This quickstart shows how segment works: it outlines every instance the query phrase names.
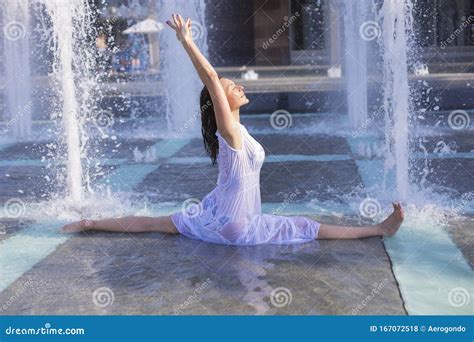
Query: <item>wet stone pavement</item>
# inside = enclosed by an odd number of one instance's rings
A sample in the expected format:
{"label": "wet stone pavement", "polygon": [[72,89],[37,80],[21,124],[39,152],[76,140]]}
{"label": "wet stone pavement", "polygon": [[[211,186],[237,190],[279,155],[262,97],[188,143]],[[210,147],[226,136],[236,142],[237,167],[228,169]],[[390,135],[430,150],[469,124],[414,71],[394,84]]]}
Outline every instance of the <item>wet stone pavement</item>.
{"label": "wet stone pavement", "polygon": [[[0,294],[0,310],[3,315],[26,314],[110,315],[149,314],[166,315],[170,314],[199,315],[209,314],[316,315],[403,315],[407,313],[392,267],[392,263],[381,238],[353,240],[318,241],[295,245],[266,245],[247,247],[224,246],[206,243],[181,236],[147,233],[133,234],[123,233],[87,232],[69,236],[62,241],[55,240],[60,223],[53,225],[45,238],[54,240],[52,251],[40,257],[31,257],[38,251],[18,252],[9,265],[1,264],[11,273]],[[293,205],[283,209],[282,214],[291,215],[293,209],[326,223],[355,224],[366,222],[353,212],[336,217],[325,212],[317,212],[309,205],[315,198],[318,202],[344,205],[344,197],[356,189],[361,197],[366,194],[355,158],[345,138],[325,133],[303,134],[281,131],[276,134],[268,131],[267,119],[241,118],[249,131],[265,148],[267,158],[261,173],[261,191],[263,205],[283,203],[291,193],[297,193],[292,199]],[[217,167],[212,167],[204,152],[201,140],[196,138],[188,141],[172,155],[148,162],[155,165],[131,189],[134,197],[146,196],[150,204],[174,203],[175,211],[180,209],[180,203],[191,197],[200,199],[214,188],[217,178]],[[0,150],[0,205],[13,198],[26,202],[40,201],[48,188],[61,189],[48,176],[52,170],[40,160],[46,144],[19,143]],[[97,147],[109,161],[98,181],[102,180],[124,165],[135,165],[133,151],[137,146],[141,151],[160,143],[160,139],[124,139],[119,137],[118,141]],[[0,248],[6,248],[14,242],[29,250],[31,240],[43,238],[41,233],[30,233],[27,228],[35,225],[35,219],[1,218]],[[436,160],[443,170],[458,168],[459,176],[433,179],[465,192],[474,190],[473,182],[464,180],[470,175],[465,165],[472,165],[472,158],[461,165],[454,159]],[[455,223],[450,229],[450,234],[472,267],[472,229],[455,229]],[[472,218],[462,224],[472,225]],[[305,126],[298,120],[295,127]]]}

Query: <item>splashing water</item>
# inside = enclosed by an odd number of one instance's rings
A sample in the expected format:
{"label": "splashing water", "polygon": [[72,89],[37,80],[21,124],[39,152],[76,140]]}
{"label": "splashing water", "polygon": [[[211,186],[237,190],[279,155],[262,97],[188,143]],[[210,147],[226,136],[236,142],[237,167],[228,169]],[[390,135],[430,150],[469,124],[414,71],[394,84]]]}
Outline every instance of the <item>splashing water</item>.
{"label": "splashing water", "polygon": [[365,123],[368,115],[367,100],[367,45],[365,41],[361,41],[361,36],[359,28],[361,28],[367,17],[367,1],[362,1],[348,0],[344,2],[344,12],[345,58],[345,72],[347,91],[347,106],[348,114],[351,126],[355,129],[359,127]]}
{"label": "splashing water", "polygon": [[407,200],[409,193],[409,159],[408,121],[411,108],[410,99],[410,90],[408,82],[408,55],[410,51],[410,38],[409,34],[413,32],[413,17],[411,0],[405,1],[384,1],[379,13],[382,23],[382,34],[379,40],[382,49],[383,59],[383,87],[384,91],[383,102],[385,114],[385,141],[386,145],[385,174],[391,169],[395,169],[396,183],[396,189],[399,200]]}
{"label": "splashing water", "polygon": [[46,1],[45,4],[47,10],[51,17],[57,41],[57,76],[61,85],[62,107],[62,115],[64,127],[64,134],[67,145],[67,180],[69,192],[72,199],[79,202],[83,199],[82,178],[81,149],[78,114],[78,103],[76,97],[76,87],[74,81],[74,75],[72,67],[73,59],[73,17],[74,5],[61,1]]}
{"label": "splashing water", "polygon": [[31,98],[31,77],[29,55],[30,57],[30,27],[29,0],[17,0],[15,1],[6,1],[0,2],[0,11],[3,12],[3,48],[5,72],[5,82],[0,89],[0,93],[5,88],[7,103],[7,111],[9,115],[7,127],[13,137],[17,140],[29,138],[31,134],[31,114],[33,105]]}
{"label": "splashing water", "polygon": [[98,89],[94,89],[95,81],[92,76],[95,65],[95,59],[90,42],[94,34],[94,18],[92,11],[87,2],[75,1],[71,3],[60,0],[53,0],[49,1],[37,0],[37,10],[44,10],[45,15],[41,16],[43,26],[38,29],[42,34],[45,43],[49,44],[53,54],[52,66],[53,74],[53,93],[55,97],[54,105],[59,108],[59,114],[51,116],[61,120],[57,134],[66,146],[66,155],[60,155],[56,157],[56,161],[65,163],[65,176],[59,175],[60,180],[65,178],[69,198],[74,203],[78,204],[84,199],[85,193],[84,185],[90,181],[87,167],[83,165],[83,159],[87,161],[86,146],[89,139],[89,135],[84,128],[86,121],[94,119],[91,114],[94,103],[92,99],[97,98],[91,95],[93,88],[96,93]]}
{"label": "splashing water", "polygon": [[[169,132],[175,132],[178,136],[189,135],[198,131],[200,120],[200,115],[198,99],[200,92],[202,88],[202,84],[197,76],[192,64],[172,30],[166,29],[161,36],[161,46],[162,74],[164,82],[164,89],[166,96],[166,115]],[[192,21],[192,34],[194,41],[202,53],[206,56],[208,51],[207,42],[207,35],[205,19],[205,2],[202,0],[190,1],[180,0],[176,1],[164,0],[156,0],[160,9],[159,18],[163,23],[170,19],[172,13],[181,13],[185,20],[189,16]]]}

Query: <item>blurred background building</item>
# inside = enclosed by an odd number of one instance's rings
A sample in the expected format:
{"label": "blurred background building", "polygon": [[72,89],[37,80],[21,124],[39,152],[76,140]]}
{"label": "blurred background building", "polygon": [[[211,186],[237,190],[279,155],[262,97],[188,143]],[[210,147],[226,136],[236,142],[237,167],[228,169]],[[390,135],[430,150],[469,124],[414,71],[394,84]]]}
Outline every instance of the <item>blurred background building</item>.
{"label": "blurred background building", "polygon": [[[216,66],[244,66],[331,65],[341,64],[341,53],[344,42],[343,27],[344,21],[338,5],[339,1],[309,0],[249,0],[243,1],[221,0],[207,0],[206,7],[208,21],[207,25],[210,59]],[[417,31],[417,39],[422,48],[420,52],[434,67],[438,68],[437,63],[456,63],[471,67],[470,63],[474,56],[474,16],[474,0],[435,0],[415,2],[414,15]],[[158,9],[155,1],[141,0],[107,0],[104,5],[95,4],[103,8],[99,23],[103,27],[101,31],[116,51],[111,60],[113,71],[147,71],[148,65],[146,50],[138,48],[147,44],[147,37],[138,35],[127,36],[122,33],[130,25],[147,18]],[[443,66],[447,72],[456,64]],[[457,28],[462,28],[461,32],[456,33]],[[415,20],[418,16],[424,20]]]}
{"label": "blurred background building", "polygon": [[[327,99],[343,91],[345,48],[343,2],[339,0],[248,0],[244,1],[222,0],[206,0],[206,24],[209,58],[222,76],[239,79],[251,94],[260,94],[247,110],[251,112],[266,111],[284,106],[300,111],[326,110],[332,105]],[[474,0],[435,0],[431,1],[416,1],[413,10],[416,33],[417,59],[424,62],[423,68],[432,76],[441,75],[431,81],[445,88],[447,83],[458,91],[457,82],[464,82],[466,77],[446,77],[452,74],[472,74],[474,70]],[[149,34],[123,34],[127,28],[149,18],[156,18],[160,10],[158,2],[145,0],[93,0],[100,10],[97,42],[102,68],[109,71],[109,75],[152,75],[159,72],[157,59],[152,60],[150,50],[159,55],[159,34],[154,41]],[[292,92],[308,92],[303,100],[293,96]],[[449,89],[444,89],[447,107],[449,107]],[[378,49],[375,41],[370,43],[371,49]]]}

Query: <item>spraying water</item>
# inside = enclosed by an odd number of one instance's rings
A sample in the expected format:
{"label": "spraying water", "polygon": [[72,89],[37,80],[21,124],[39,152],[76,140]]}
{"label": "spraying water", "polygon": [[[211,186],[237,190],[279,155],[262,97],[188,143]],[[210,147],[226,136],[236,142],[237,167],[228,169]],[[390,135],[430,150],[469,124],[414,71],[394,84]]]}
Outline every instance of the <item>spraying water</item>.
{"label": "spraying water", "polygon": [[409,154],[408,125],[410,107],[410,90],[408,80],[408,59],[410,39],[409,34],[413,31],[412,22],[413,24],[412,5],[410,0],[404,1],[384,1],[380,13],[382,24],[382,33],[380,41],[383,53],[383,87],[384,91],[383,102],[385,114],[385,140],[387,153],[385,160],[385,171],[394,168],[396,177],[396,187],[398,198],[403,201],[407,199],[409,194],[409,163],[408,158]]}
{"label": "spraying water", "polygon": [[367,102],[367,55],[366,57],[367,42],[361,41],[361,37],[365,40],[370,39],[370,35],[365,39],[366,35],[360,33],[360,29],[366,20],[368,7],[366,1],[345,0],[344,5],[344,12],[345,58],[345,73],[347,92],[347,100],[348,116],[350,121],[351,127],[356,129],[361,126],[366,122],[368,113]]}
{"label": "spraying water", "polygon": [[[173,32],[167,29],[163,32],[160,47],[161,47],[162,75],[164,83],[164,88],[166,100],[166,114],[168,130],[183,134],[191,134],[197,132],[200,121],[199,105],[198,98],[202,85],[191,62]],[[205,0],[188,1],[182,0],[175,1],[165,0],[157,0],[159,3],[158,7],[160,10],[160,20],[163,22],[170,19],[172,13],[180,13],[185,18],[190,17],[192,21],[192,33],[194,41],[206,57],[208,49],[206,39],[207,35],[205,21]]]}
{"label": "spraying water", "polygon": [[18,140],[28,138],[31,134],[31,113],[32,109],[31,94],[31,79],[29,55],[30,55],[30,31],[29,0],[17,0],[15,1],[5,1],[0,4],[0,8],[3,12],[3,28],[4,47],[3,51],[4,55],[6,96],[7,100],[7,113],[9,113],[9,121],[7,127],[13,136]]}
{"label": "spraying water", "polygon": [[66,173],[69,196],[76,203],[82,201],[84,197],[83,182],[88,178],[81,162],[81,157],[85,157],[85,145],[88,138],[83,128],[86,118],[90,117],[92,105],[90,99],[91,90],[94,85],[93,80],[89,77],[94,69],[94,56],[87,43],[92,38],[93,18],[92,13],[86,1],[80,1],[68,2],[60,0],[42,1],[49,16],[52,24],[52,37],[54,44],[54,58],[53,69],[58,87],[59,100],[61,107],[61,114],[63,130],[62,135],[67,148]]}
{"label": "spraying water", "polygon": [[65,139],[67,146],[67,182],[71,198],[75,201],[81,201],[83,196],[82,183],[82,175],[81,154],[78,119],[78,104],[76,98],[76,92],[72,67],[73,55],[72,41],[73,37],[72,6],[62,1],[45,1],[46,8],[51,17],[57,41],[57,53],[58,63],[57,76],[61,85],[62,107],[62,113]]}

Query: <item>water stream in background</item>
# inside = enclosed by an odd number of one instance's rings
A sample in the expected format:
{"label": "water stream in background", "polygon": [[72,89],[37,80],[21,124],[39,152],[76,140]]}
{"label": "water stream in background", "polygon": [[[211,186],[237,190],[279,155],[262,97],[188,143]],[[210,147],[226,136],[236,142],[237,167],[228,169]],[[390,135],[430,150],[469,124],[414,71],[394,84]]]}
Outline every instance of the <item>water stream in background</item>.
{"label": "water stream in background", "polygon": [[[349,0],[344,2],[345,25],[345,69],[348,115],[351,127],[358,132],[363,128],[363,136],[367,135],[367,128],[370,124],[374,129],[378,121],[374,118],[377,113],[369,113],[368,102],[368,75],[367,62],[374,63],[368,52],[370,41],[379,42],[383,76],[382,91],[383,96],[382,109],[385,115],[385,129],[383,133],[386,145],[383,149],[384,165],[384,186],[388,191],[391,181],[395,183],[395,196],[397,200],[407,200],[409,193],[409,140],[408,121],[411,108],[410,90],[408,82],[408,69],[413,18],[411,11],[411,1],[384,1],[378,11],[371,1],[357,1]],[[394,172],[394,178],[389,176]]]}
{"label": "water stream in background", "polygon": [[[84,128],[85,121],[95,121],[92,111],[95,96],[90,96],[95,84],[92,72],[96,58],[89,42],[93,41],[94,19],[92,11],[87,2],[83,1],[68,2],[60,0],[16,0],[4,2],[5,11],[3,19],[6,26],[12,25],[10,36],[14,34],[23,34],[17,39],[12,39],[5,35],[5,67],[7,76],[6,91],[8,107],[12,117],[9,125],[15,140],[22,141],[31,134],[31,110],[33,106],[31,97],[30,50],[29,37],[35,32],[35,37],[51,51],[51,65],[50,90],[53,99],[50,103],[50,118],[57,123],[58,128],[56,133],[58,142],[65,145],[67,152],[63,155],[51,155],[57,164],[64,164],[64,167],[59,167],[58,179],[66,184],[67,196],[75,203],[79,203],[84,199],[85,185],[89,185],[88,168],[83,165],[83,160],[88,161],[85,148],[90,137]],[[29,17],[36,15],[35,27],[29,27]]]}
{"label": "water stream in background", "polygon": [[[356,163],[365,188],[384,204],[394,198],[416,202],[407,212],[407,220],[400,234],[386,242],[404,298],[408,303],[408,309],[415,313],[433,313],[433,298],[437,298],[441,307],[446,309],[449,290],[461,285],[474,295],[471,283],[472,271],[447,233],[444,225],[432,214],[440,212],[438,207],[429,208],[420,216],[420,209],[432,200],[409,189],[409,135],[408,126],[411,108],[407,69],[410,63],[411,1],[387,1],[380,8],[378,21],[373,23],[379,25],[383,67],[383,107],[385,114],[385,130],[380,134],[385,136],[387,148],[379,154],[383,159],[357,158]],[[83,127],[88,121],[98,126],[101,133],[109,126],[103,112],[98,116],[90,99],[102,97],[94,87],[93,69],[95,56],[87,47],[87,42],[93,35],[93,14],[85,1],[34,0],[46,9],[54,57],[53,74],[55,78],[54,89],[57,93],[57,108],[63,128],[56,133],[67,145],[65,180],[70,197],[75,202],[87,202],[88,163],[93,157],[86,153],[87,142],[97,130],[88,131]],[[200,123],[198,96],[202,86],[188,57],[173,33],[167,29],[161,35],[160,45],[168,130],[180,136],[188,136],[197,131]],[[348,24],[346,30],[347,47],[350,52],[347,67],[349,113],[352,129],[366,123],[368,119],[367,92],[367,42],[360,38],[360,26],[368,20],[368,2],[347,1],[346,5]],[[136,213],[131,198],[133,188],[159,167],[158,160],[172,156],[190,141],[183,141],[179,144],[169,143],[171,139],[159,141],[154,163],[126,163],[119,165],[111,177],[102,179],[105,184],[112,179],[111,193],[124,193],[128,197],[100,203],[93,198],[87,204],[95,210],[93,218],[104,215],[113,216]],[[5,45],[19,43],[6,52],[9,106],[15,110],[30,103],[29,43],[10,40]],[[163,22],[170,18],[171,12],[180,12],[193,19],[195,40],[203,52],[207,54],[204,0],[187,1],[155,0],[159,11],[159,20]],[[35,246],[18,234],[10,249],[13,262],[7,262],[12,269],[25,259],[17,246],[29,246],[30,260],[28,267],[41,260],[64,239],[57,239],[54,230],[52,239]],[[77,219],[77,216],[60,216],[70,212],[69,208],[46,206],[37,211],[26,210],[32,220],[41,220],[45,217],[55,218],[51,226],[58,225],[58,219]],[[29,23],[27,0],[8,0],[7,20]],[[340,206],[334,206],[326,200],[317,211],[322,213],[325,205],[332,215],[339,213],[356,216],[361,198],[349,199]],[[28,135],[31,119],[28,107],[26,114],[20,116],[14,131],[18,139]],[[396,177],[385,181],[396,186],[395,192],[384,191],[379,181],[393,169]],[[442,272],[444,265],[438,261],[451,258],[452,273]],[[429,285],[420,284],[419,279],[427,279],[434,274],[438,277]],[[338,129],[325,124],[328,134],[338,134]],[[17,270],[11,279],[22,275],[26,268]],[[33,231],[42,233],[45,227],[39,226]],[[130,140],[138,138],[134,131],[129,135]],[[130,126],[125,125],[124,130],[130,132]],[[352,211],[348,210],[349,206],[357,207]],[[353,157],[338,155],[349,160]],[[333,159],[334,156],[318,156]],[[155,113],[150,113],[153,121]],[[63,197],[56,202],[64,202]],[[412,265],[418,262],[417,269]]]}
{"label": "water stream in background", "polygon": [[[96,36],[94,21],[96,16],[87,1],[39,0],[16,0],[5,2],[4,23],[19,23],[23,35],[29,33],[29,19],[32,10],[39,17],[40,25],[34,29],[39,31],[44,43],[53,51],[52,85],[51,89],[54,96],[51,119],[61,119],[61,129],[57,131],[58,140],[62,140],[66,146],[67,154],[58,156],[57,162],[66,164],[64,172],[59,172],[59,176],[67,185],[67,192],[72,202],[81,202],[89,191],[94,177],[89,174],[89,163],[93,156],[87,154],[87,143],[95,134],[84,127],[88,123],[97,126],[105,139],[104,127],[113,122],[113,118],[104,116],[93,101],[99,97],[96,82],[95,70],[96,56],[91,44]],[[166,115],[168,132],[178,137],[187,136],[197,133],[200,122],[199,103],[199,94],[202,86],[193,66],[182,47],[171,30],[166,29],[161,35],[160,47],[161,59],[161,74],[164,84]],[[7,82],[6,86],[15,139],[19,141],[30,134],[31,128],[30,68],[28,39],[5,41]],[[205,19],[205,0],[183,1],[155,0],[161,22],[168,20],[173,12],[179,12],[193,20],[193,38],[203,53],[207,54]],[[12,27],[11,34],[16,34],[16,27]],[[140,5],[136,2],[130,3],[135,6]]]}
{"label": "water stream in background", "polygon": [[384,170],[386,176],[390,169],[395,169],[396,189],[398,200],[404,201],[408,199],[409,193],[409,130],[408,126],[410,111],[414,109],[410,104],[410,89],[408,81],[408,60],[411,39],[409,35],[413,33],[413,17],[411,0],[405,1],[384,1],[379,13],[382,24],[381,36],[379,41],[382,48],[383,60],[383,103],[385,114],[385,138],[386,150]]}
{"label": "water stream in background", "polygon": [[[366,121],[368,116],[367,93],[368,84],[367,83],[367,45],[365,41],[360,40],[366,36],[360,34],[360,27],[364,28],[364,23],[367,22],[368,2],[366,1],[347,0],[343,2],[344,24],[345,64],[344,76],[346,80],[347,106],[349,120],[352,128],[356,129],[362,126]],[[370,39],[370,31],[367,39]]]}
{"label": "water stream in background", "polygon": [[31,80],[30,63],[29,59],[30,55],[30,27],[29,0],[17,0],[13,1],[6,1],[0,2],[0,9],[3,13],[3,39],[4,77],[5,81],[1,88],[5,88],[7,103],[7,114],[5,119],[8,120],[7,129],[7,133],[17,140],[29,138],[31,134],[31,114],[33,105],[31,98]]}
{"label": "water stream in background", "polygon": [[[161,36],[160,48],[161,54],[161,69],[166,101],[166,115],[168,126],[168,130],[178,136],[185,136],[199,132],[200,122],[199,99],[199,95],[202,88],[202,84],[189,58],[172,30],[166,29]],[[207,56],[208,49],[207,42],[207,33],[205,19],[205,10],[206,6],[204,0],[196,0],[192,1],[180,0],[175,1],[169,0],[154,0],[158,2],[159,14],[159,21],[164,22],[171,19],[171,13],[179,13],[186,17],[190,17],[192,21],[192,33],[194,41],[204,55]]]}
{"label": "water stream in background", "polygon": [[62,119],[64,127],[64,137],[67,147],[67,181],[69,193],[73,201],[80,202],[83,198],[83,170],[81,162],[81,149],[79,113],[79,105],[76,97],[77,91],[74,78],[73,65],[74,46],[73,37],[74,26],[73,23],[73,15],[84,16],[83,2],[76,2],[69,4],[63,1],[44,1],[47,11],[51,18],[56,42],[56,61],[55,74],[61,87],[60,94],[62,101]]}

